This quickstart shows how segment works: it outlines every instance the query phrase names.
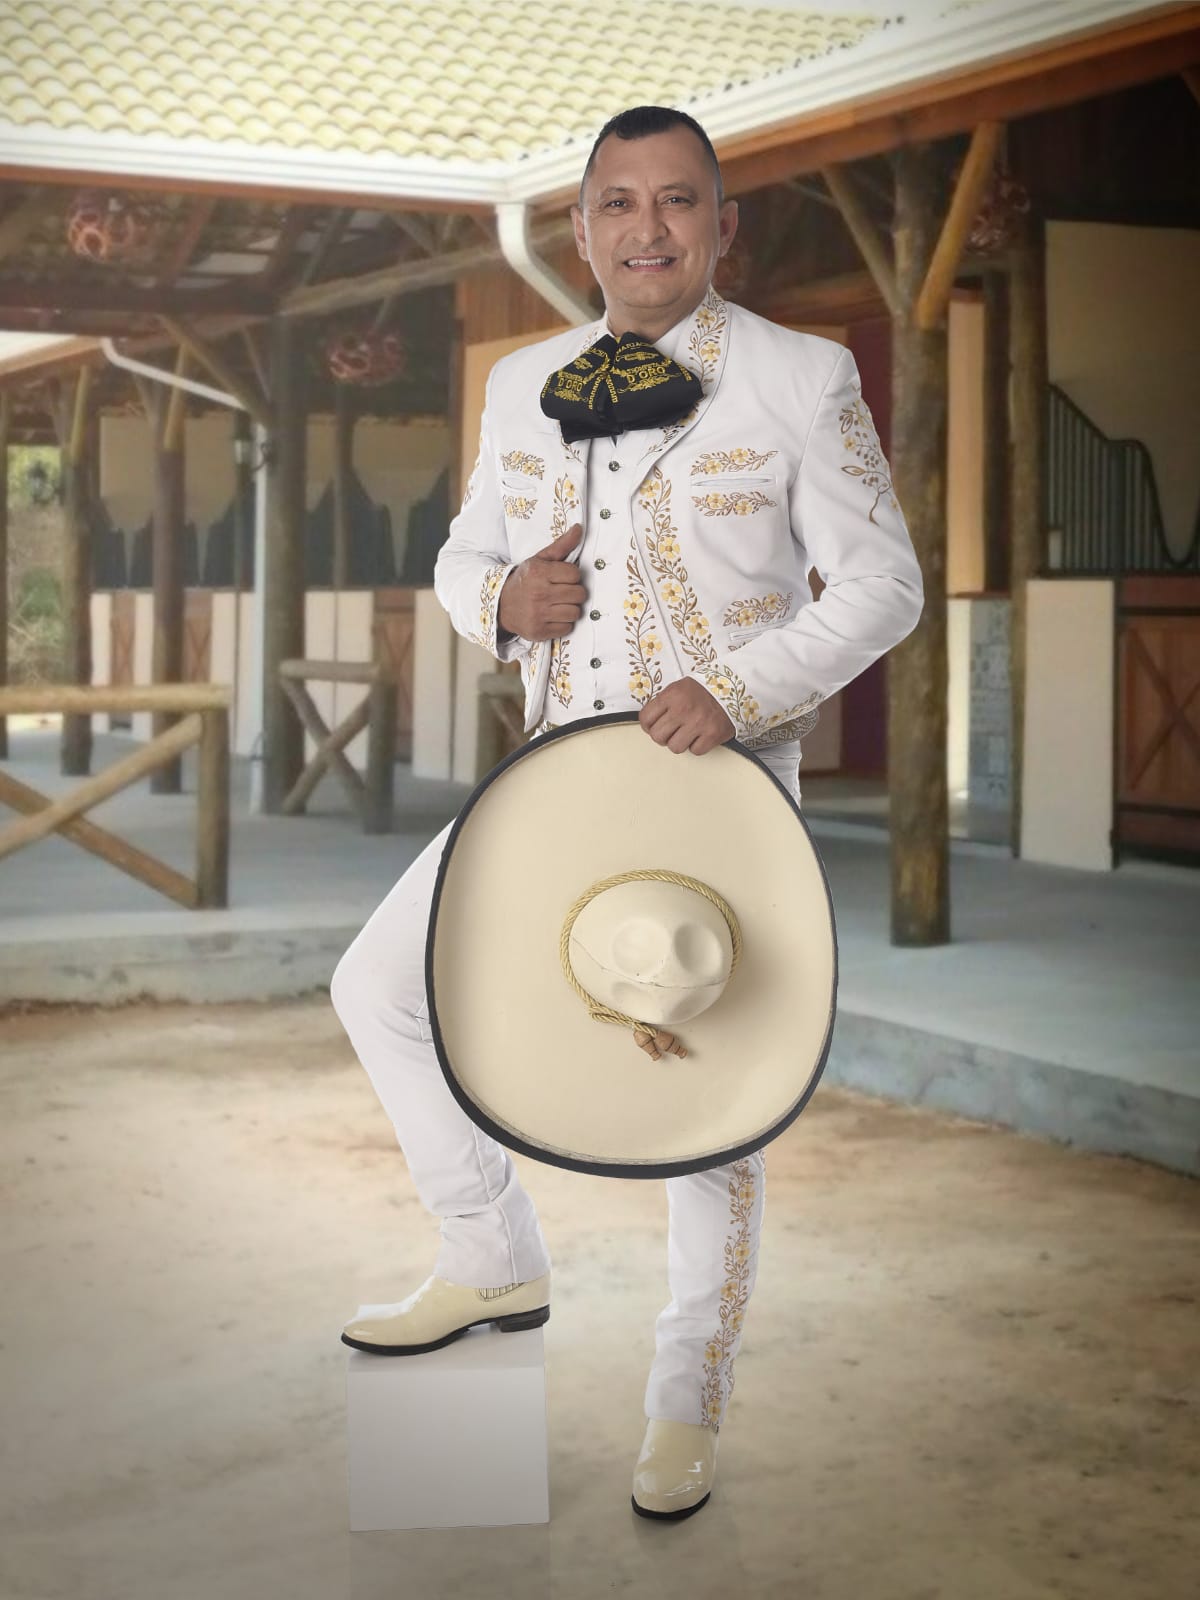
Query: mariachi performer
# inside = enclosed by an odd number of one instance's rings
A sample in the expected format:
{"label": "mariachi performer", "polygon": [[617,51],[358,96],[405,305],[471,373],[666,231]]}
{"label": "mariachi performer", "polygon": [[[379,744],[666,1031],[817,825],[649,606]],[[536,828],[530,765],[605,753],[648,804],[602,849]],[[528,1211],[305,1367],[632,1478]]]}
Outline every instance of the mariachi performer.
{"label": "mariachi performer", "polygon": [[[347,1325],[344,1342],[381,1355],[418,1356],[485,1322],[513,1332],[548,1320],[551,1256],[508,1150],[589,1172],[667,1180],[669,1303],[659,1316],[644,1405],[647,1427],[633,1473],[633,1509],[649,1518],[680,1520],[706,1504],[756,1270],[764,1200],[764,1145],[790,1123],[810,1095],[828,1048],[837,967],[827,889],[798,808],[800,743],[820,704],[911,632],[922,610],[922,578],[849,350],[772,323],[720,297],[711,276],[737,231],[737,203],[724,200],[716,156],[701,126],[681,111],[645,106],[615,116],[596,137],[572,213],[577,245],[604,293],[605,318],[510,353],[489,374],[478,457],[436,567],[435,588],[456,629],[522,672],[529,743],[493,773],[390,891],[336,967],[332,1003],[395,1128],[421,1203],[442,1222],[434,1273],[404,1300]],[[807,576],[815,567],[825,586],[814,603]]]}

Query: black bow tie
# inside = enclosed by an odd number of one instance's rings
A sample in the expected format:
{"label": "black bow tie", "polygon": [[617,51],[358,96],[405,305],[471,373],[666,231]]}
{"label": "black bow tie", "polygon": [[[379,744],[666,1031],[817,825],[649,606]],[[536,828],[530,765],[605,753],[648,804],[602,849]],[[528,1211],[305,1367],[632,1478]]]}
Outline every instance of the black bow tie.
{"label": "black bow tie", "polygon": [[541,410],[561,423],[564,441],[570,443],[586,438],[669,424],[683,418],[702,395],[702,386],[696,374],[667,357],[638,333],[626,332],[618,339],[607,333],[567,366],[549,374],[541,394]]}

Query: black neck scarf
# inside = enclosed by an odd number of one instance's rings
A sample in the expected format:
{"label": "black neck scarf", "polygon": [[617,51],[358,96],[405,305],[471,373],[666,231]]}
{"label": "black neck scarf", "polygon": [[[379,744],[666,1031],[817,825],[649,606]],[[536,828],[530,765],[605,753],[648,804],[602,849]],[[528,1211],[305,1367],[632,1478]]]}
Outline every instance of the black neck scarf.
{"label": "black neck scarf", "polygon": [[664,355],[638,333],[626,332],[618,339],[607,333],[567,366],[550,373],[541,393],[541,411],[560,423],[565,442],[666,425],[683,419],[703,394],[701,382],[694,373]]}

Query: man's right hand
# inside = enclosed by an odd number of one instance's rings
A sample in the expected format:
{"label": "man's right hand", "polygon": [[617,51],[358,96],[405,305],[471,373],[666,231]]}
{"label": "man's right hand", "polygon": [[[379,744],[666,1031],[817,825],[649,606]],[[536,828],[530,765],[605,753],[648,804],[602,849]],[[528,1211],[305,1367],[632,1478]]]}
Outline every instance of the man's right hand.
{"label": "man's right hand", "polygon": [[582,540],[582,525],[575,524],[544,548],[515,567],[506,579],[499,598],[498,617],[500,626],[510,633],[532,641],[564,637],[580,618],[588,594],[579,580],[578,565],[565,558]]}

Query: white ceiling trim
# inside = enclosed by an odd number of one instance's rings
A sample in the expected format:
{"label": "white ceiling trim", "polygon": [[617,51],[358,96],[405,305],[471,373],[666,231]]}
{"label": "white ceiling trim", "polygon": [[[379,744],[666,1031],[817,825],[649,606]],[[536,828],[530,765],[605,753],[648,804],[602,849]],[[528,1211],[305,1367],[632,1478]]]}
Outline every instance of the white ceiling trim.
{"label": "white ceiling trim", "polygon": [[[98,180],[115,173],[160,180],[164,188],[183,182],[200,182],[231,190],[254,187],[389,199],[487,204],[513,200],[531,201],[577,183],[592,141],[588,138],[511,162],[478,163],[337,153],[249,143],[146,138],[122,133],[102,134],[13,125],[0,118],[0,167],[13,177],[21,167],[70,172]],[[915,0],[904,18],[893,20],[863,41],[752,83],[686,103],[716,142],[787,125],[846,103],[860,105],[903,88],[912,88],[1092,32],[1105,31],[1146,16],[1180,10],[1171,0],[994,0],[946,12],[943,0]]]}

